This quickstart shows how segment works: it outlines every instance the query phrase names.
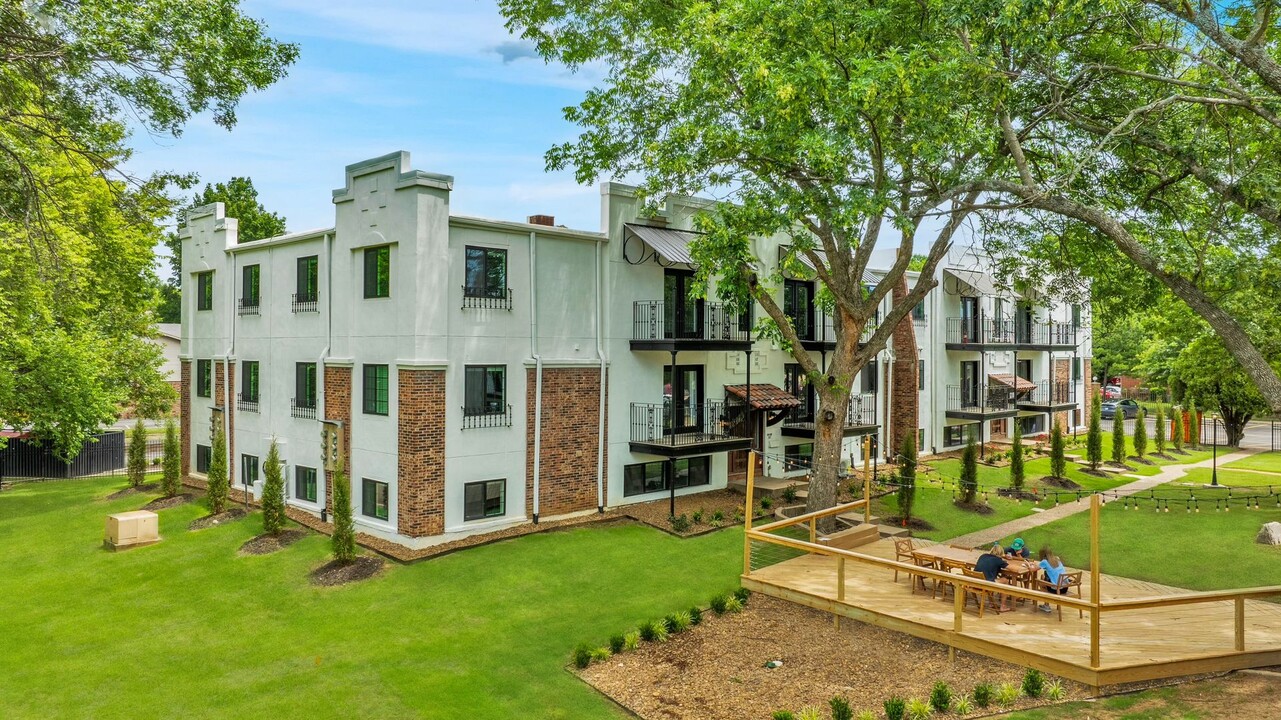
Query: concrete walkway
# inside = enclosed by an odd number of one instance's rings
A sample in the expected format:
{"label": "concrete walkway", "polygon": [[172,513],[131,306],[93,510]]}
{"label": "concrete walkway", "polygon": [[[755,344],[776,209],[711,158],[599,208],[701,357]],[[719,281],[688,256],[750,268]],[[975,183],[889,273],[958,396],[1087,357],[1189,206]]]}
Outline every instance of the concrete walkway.
{"label": "concrete walkway", "polygon": [[[1031,528],[1037,527],[1088,510],[1091,504],[1083,502],[1071,502],[972,533],[943,541],[947,544],[975,547],[993,543],[1004,538],[1012,538]],[[1107,491],[1111,495],[1121,497],[1147,491],[1157,486],[1182,478],[1189,469],[1213,466],[1214,459],[1208,459],[1194,463],[1165,465],[1158,474],[1145,477]],[[1248,450],[1221,455],[1217,460],[1220,465],[1248,457],[1260,451]]]}

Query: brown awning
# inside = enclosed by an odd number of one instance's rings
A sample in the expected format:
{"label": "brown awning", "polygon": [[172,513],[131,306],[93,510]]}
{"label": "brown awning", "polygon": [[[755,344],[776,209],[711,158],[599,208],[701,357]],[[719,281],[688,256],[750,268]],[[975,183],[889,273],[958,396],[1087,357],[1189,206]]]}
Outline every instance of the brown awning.
{"label": "brown awning", "polygon": [[1036,384],[1013,374],[989,374],[989,380],[995,382],[1014,388],[1016,392],[1020,393],[1032,391],[1036,388]]}
{"label": "brown awning", "polygon": [[[801,406],[801,401],[785,390],[773,384],[751,384],[750,402],[752,409],[769,410],[791,408]],[[726,392],[746,401],[748,393],[748,385],[725,385]]]}

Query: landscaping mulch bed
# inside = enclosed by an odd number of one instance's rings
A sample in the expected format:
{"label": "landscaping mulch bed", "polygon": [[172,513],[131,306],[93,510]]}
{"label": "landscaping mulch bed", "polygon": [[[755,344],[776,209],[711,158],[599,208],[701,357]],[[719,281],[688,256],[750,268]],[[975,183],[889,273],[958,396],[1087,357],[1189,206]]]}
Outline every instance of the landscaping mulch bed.
{"label": "landscaping mulch bed", "polygon": [[1132,472],[1136,469],[1131,466],[1124,463],[1120,463],[1113,461],[1108,461],[1103,463],[1110,467],[1120,469],[1128,472]]}
{"label": "landscaping mulch bed", "polygon": [[1038,482],[1045,485],[1062,489],[1073,490],[1079,490],[1083,486],[1068,478],[1061,478],[1047,475],[1040,478]]}
{"label": "landscaping mulch bed", "polygon": [[263,534],[255,537],[244,543],[240,549],[241,553],[249,555],[265,555],[285,548],[306,536],[304,531],[296,529],[290,529],[274,534]]}
{"label": "landscaping mulch bed", "polygon": [[[705,533],[730,525],[741,523],[741,516],[736,520],[736,514],[744,512],[745,496],[728,490],[718,490],[676,497],[676,516],[684,514],[691,519],[689,527],[682,532],[675,532],[670,521],[670,498],[629,505],[617,509],[619,513],[668,533],[686,537]],[[712,524],[712,516],[716,510],[721,511],[723,518],[719,525]],[[702,523],[693,523],[692,516],[702,510]],[[758,516],[763,512],[758,509]]]}
{"label": "landscaping mulch bed", "polygon": [[1102,478],[1110,478],[1114,475],[1101,470],[1095,470],[1088,467],[1082,467],[1079,471],[1083,474],[1093,477]]}
{"label": "landscaping mulch bed", "polygon": [[195,499],[195,494],[191,493],[184,493],[170,497],[166,497],[156,498],[145,505],[140,509],[151,511],[166,509],[179,506],[188,503]]}
{"label": "landscaping mulch bed", "polygon": [[931,531],[937,528],[927,521],[914,517],[909,520],[906,526],[903,525],[901,516],[892,516],[883,519],[882,524],[898,528],[905,527],[910,530],[915,531]]}
{"label": "landscaping mulch bed", "polygon": [[190,523],[189,530],[200,530],[234,521],[245,517],[248,513],[242,508],[233,508],[215,515],[211,515],[196,519]]}
{"label": "landscaping mulch bed", "polygon": [[1173,455],[1166,453],[1153,453],[1151,457],[1157,458],[1163,460],[1170,461],[1175,459]]}
{"label": "landscaping mulch bed", "polygon": [[995,509],[984,503],[963,503],[958,500],[953,503],[957,508],[981,515],[990,515],[995,513]]}
{"label": "landscaping mulch bed", "polygon": [[141,494],[149,494],[158,491],[160,487],[160,483],[156,482],[146,483],[138,487],[130,486],[106,496],[106,500],[114,500]]}
{"label": "landscaping mulch bed", "polygon": [[[935,681],[946,681],[957,692],[969,692],[977,681],[1020,683],[1024,668],[960,651],[950,664],[946,646],[846,619],[839,631],[834,628],[831,615],[756,593],[752,595],[742,613],[722,616],[706,613],[702,624],[661,644],[643,643],[639,650],[621,653],[578,672],[586,682],[646,720],[745,718],[768,718],[775,709],[822,708],[822,717],[828,717],[827,701],[837,694],[847,699],[855,711],[872,710],[881,718],[881,705],[890,695],[926,699]],[[1064,681],[1069,698],[1081,699],[1089,691],[1083,686]],[[1022,699],[1014,708],[1032,707],[1046,703]],[[782,660],[782,666],[772,670],[763,667],[770,660]]]}
{"label": "landscaping mulch bed", "polygon": [[1150,466],[1156,465],[1155,462],[1144,457],[1133,456],[1129,456],[1127,459],[1132,462]]}
{"label": "landscaping mulch bed", "polygon": [[1034,492],[1024,489],[1017,490],[1013,488],[998,488],[996,492],[998,496],[1010,499],[1026,500],[1033,501],[1039,501],[1042,497]]}
{"label": "landscaping mulch bed", "polygon": [[386,562],[383,558],[370,556],[360,556],[350,562],[332,561],[312,571],[310,575],[313,585],[330,587],[343,585],[368,579],[376,575]]}

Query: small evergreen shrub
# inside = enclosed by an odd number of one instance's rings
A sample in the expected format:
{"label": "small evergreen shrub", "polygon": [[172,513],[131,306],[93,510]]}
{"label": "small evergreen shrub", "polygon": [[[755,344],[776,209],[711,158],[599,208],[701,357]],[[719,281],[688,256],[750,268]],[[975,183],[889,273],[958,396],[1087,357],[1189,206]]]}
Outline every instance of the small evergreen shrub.
{"label": "small evergreen shrub", "polygon": [[1013,704],[1020,696],[1020,691],[1019,687],[1011,683],[1003,683],[996,689],[995,698],[1000,705],[1007,707]]}
{"label": "small evergreen shrub", "polygon": [[626,645],[626,639],[623,633],[611,635],[609,639],[609,648],[612,654],[617,654],[623,651]]}
{"label": "small evergreen shrub", "polygon": [[887,720],[904,720],[906,709],[906,701],[902,698],[895,695],[883,702],[883,709],[886,716]]}
{"label": "small evergreen shrub", "polygon": [[212,441],[212,451],[206,476],[207,482],[206,498],[211,515],[216,515],[224,511],[228,498],[228,491],[227,456],[224,432],[219,424],[215,429]]}
{"label": "small evergreen shrub", "polygon": [[775,710],[771,716],[772,720],[795,720],[795,714],[788,710]]}
{"label": "small evergreen shrub", "polygon": [[840,696],[834,696],[829,701],[829,705],[831,712],[831,720],[853,720],[853,712],[848,701]]}
{"label": "small evergreen shrub", "polygon": [[767,511],[771,509],[773,502],[772,498],[768,496],[765,496],[760,499],[760,506],[762,510]]}
{"label": "small evergreen shrub", "polygon": [[1047,684],[1045,690],[1045,695],[1048,700],[1055,702],[1063,700],[1066,694],[1066,692],[1061,682],[1056,679]]}
{"label": "small evergreen shrub", "polygon": [[1101,395],[1097,393],[1092,396],[1086,442],[1087,450],[1087,459],[1092,469],[1096,471],[1103,459],[1101,417]]}
{"label": "small evergreen shrub", "polygon": [[781,491],[782,499],[787,503],[791,504],[797,500],[797,489],[795,485],[789,485]]}
{"label": "small evergreen shrub", "polygon": [[1051,435],[1050,451],[1051,463],[1051,474],[1053,477],[1060,478],[1066,477],[1066,463],[1063,430],[1057,418],[1054,423]]}
{"label": "small evergreen shrub", "polygon": [[573,653],[573,662],[576,668],[581,669],[588,667],[592,660],[593,649],[586,644],[580,644],[575,649]]}
{"label": "small evergreen shrub", "polygon": [[1030,698],[1039,698],[1043,693],[1045,682],[1044,676],[1040,671],[1030,667],[1025,673],[1022,682],[1022,693]]}
{"label": "small evergreen shrub", "polygon": [[726,599],[725,610],[729,613],[737,613],[742,611],[744,606],[743,601],[739,599],[736,595],[731,595]]}
{"label": "small evergreen shrub", "polygon": [[1013,430],[1012,436],[1013,444],[1009,453],[1010,460],[1009,471],[1011,486],[1016,490],[1022,490],[1026,477],[1024,461],[1024,453],[1022,443],[1022,424],[1016,417],[1012,422]]}
{"label": "small evergreen shrub", "polygon": [[972,695],[974,703],[978,708],[987,708],[990,704],[994,695],[994,688],[990,683],[982,682],[975,686]]}
{"label": "small evergreen shrub", "polygon": [[331,538],[331,546],[334,559],[339,562],[352,562],[356,556],[355,534],[353,512],[350,496],[350,484],[343,472],[336,472],[331,475],[333,486],[333,528]]}
{"label": "small evergreen shrub", "polygon": [[1133,437],[1133,443],[1135,454],[1140,459],[1144,458],[1147,452],[1146,413],[1142,407],[1137,411],[1136,418],[1136,422]]}
{"label": "small evergreen shrub", "polygon": [[1182,453],[1183,449],[1184,435],[1183,412],[1181,407],[1175,406],[1172,410],[1172,420],[1171,441],[1176,452]]}
{"label": "small evergreen shrub", "polygon": [[733,590],[733,594],[741,603],[745,604],[750,596],[751,592],[749,589],[741,586]]}
{"label": "small evergreen shrub", "polygon": [[127,451],[127,476],[132,487],[137,488],[141,487],[145,479],[147,468],[147,461],[146,457],[148,437],[146,429],[141,418],[138,418],[130,433]]}
{"label": "small evergreen shrub", "polygon": [[640,639],[649,642],[655,642],[657,635],[657,623],[650,621],[648,621],[641,624],[638,631]]}
{"label": "small evergreen shrub", "polygon": [[724,614],[727,610],[728,601],[730,596],[727,594],[718,594],[711,599],[710,604],[710,608],[718,615]]}
{"label": "small evergreen shrub", "polygon": [[932,689],[929,702],[933,709],[939,712],[946,712],[951,705],[952,697],[952,691],[946,682],[940,681],[935,683]]}
{"label": "small evergreen shrub", "polygon": [[163,448],[162,471],[162,489],[166,497],[174,497],[179,493],[181,486],[181,444],[177,425],[171,417],[166,423]]}
{"label": "small evergreen shrub", "polygon": [[974,504],[977,494],[977,450],[972,438],[969,438],[962,455],[962,465],[959,483],[962,504]]}
{"label": "small evergreen shrub", "polygon": [[1118,407],[1114,413],[1112,435],[1112,462],[1119,464],[1123,464],[1126,456],[1126,435],[1124,423],[1124,412]]}
{"label": "small evergreen shrub", "polygon": [[933,715],[933,709],[928,701],[917,699],[912,699],[907,702],[905,709],[905,716],[906,720],[927,720]]}
{"label": "small evergreen shrub", "polygon": [[1154,433],[1153,438],[1155,450],[1157,454],[1164,454],[1166,449],[1166,420],[1163,405],[1158,404],[1156,408],[1154,422]]}
{"label": "small evergreen shrub", "polygon": [[670,633],[678,633],[686,631],[692,624],[691,618],[687,612],[682,611],[671,614],[667,617],[666,622]]}
{"label": "small evergreen shrub", "polygon": [[715,510],[712,514],[711,520],[711,524],[718,526],[723,523],[724,519],[724,513],[720,510]]}
{"label": "small evergreen shrub", "polygon": [[690,527],[690,520],[686,514],[683,513],[679,516],[669,516],[669,521],[674,531],[680,533],[686,532]]}
{"label": "small evergreen shrub", "polygon": [[641,639],[639,631],[634,630],[623,634],[624,641],[623,646],[625,650],[638,650]]}
{"label": "small evergreen shrub", "polygon": [[969,696],[963,694],[954,698],[952,707],[955,713],[962,716],[970,714],[973,710],[973,705]]}
{"label": "small evergreen shrub", "polygon": [[285,488],[277,443],[273,436],[264,463],[264,480],[263,493],[261,502],[264,533],[277,534],[284,530],[287,523],[285,493]]}
{"label": "small evergreen shrub", "polygon": [[697,607],[691,607],[688,612],[691,626],[696,626],[702,623],[702,610]]}

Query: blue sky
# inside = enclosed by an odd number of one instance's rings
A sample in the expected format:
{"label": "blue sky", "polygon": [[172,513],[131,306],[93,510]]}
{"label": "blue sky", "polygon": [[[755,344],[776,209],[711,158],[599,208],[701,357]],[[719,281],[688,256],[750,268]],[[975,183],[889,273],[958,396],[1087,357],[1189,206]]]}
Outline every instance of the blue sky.
{"label": "blue sky", "polygon": [[576,103],[600,75],[592,68],[575,74],[537,59],[528,45],[509,35],[493,0],[384,0],[337,4],[299,0],[245,0],[243,11],[266,22],[270,36],[300,45],[300,56],[285,79],[263,92],[244,98],[238,110],[238,123],[229,133],[204,116],[193,119],[179,139],[135,133],[131,172],[167,170],[199,173],[201,184],[251,176],[266,207],[285,216],[290,232],[333,225],[330,191],[342,185],[344,165],[397,150],[410,151],[414,168],[454,175],[455,187],[451,200],[453,213],[516,220],[539,213],[556,215],[557,223],[591,231],[599,228],[599,194],[595,187],[578,186],[571,173],[544,173],[543,153],[553,144],[574,138],[577,130],[562,118],[562,108]]}

